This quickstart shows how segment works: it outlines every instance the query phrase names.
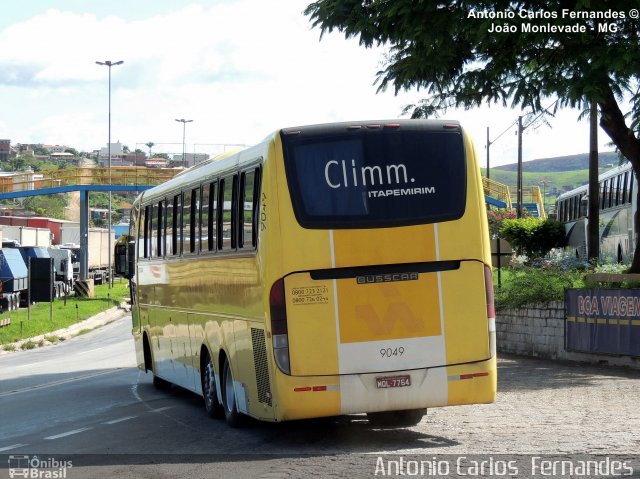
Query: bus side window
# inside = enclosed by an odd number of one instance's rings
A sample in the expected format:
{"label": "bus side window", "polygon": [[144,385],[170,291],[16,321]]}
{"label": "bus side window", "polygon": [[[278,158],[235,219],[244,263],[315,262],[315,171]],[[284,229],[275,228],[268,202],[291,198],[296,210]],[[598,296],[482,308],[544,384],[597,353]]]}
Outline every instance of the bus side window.
{"label": "bus side window", "polygon": [[181,193],[174,196],[173,211],[173,230],[172,249],[173,255],[180,255],[181,249],[182,239],[182,222],[181,218],[182,208],[182,195]]}
{"label": "bus side window", "polygon": [[161,200],[158,205],[157,212],[157,220],[158,224],[157,235],[157,256],[162,258],[165,254],[165,250],[164,246],[165,242],[164,238],[165,234],[165,223],[164,219],[165,211],[165,201]]}
{"label": "bus side window", "polygon": [[608,207],[610,207],[614,206],[613,202],[614,198],[613,193],[614,193],[615,183],[615,178],[611,178],[609,181],[608,202]]}
{"label": "bus side window", "polygon": [[218,194],[217,196],[218,198],[216,210],[217,220],[216,222],[217,226],[217,249],[222,251],[223,247],[225,234],[224,215],[223,207],[224,201],[224,192],[227,186],[226,183],[226,179],[221,179],[219,183]]}
{"label": "bus side window", "polygon": [[569,200],[569,221],[572,221],[574,218],[574,197],[571,197]]}
{"label": "bus side window", "polygon": [[237,189],[237,183],[238,175],[225,178],[220,181],[218,216],[218,237],[219,235],[218,245],[219,249],[225,251],[236,248],[237,242],[236,223],[237,225],[237,214],[233,211],[237,209],[237,200],[238,194]]}
{"label": "bus side window", "polygon": [[166,207],[166,222],[165,229],[166,233],[165,242],[165,254],[168,256],[174,254],[173,241],[174,236],[173,217],[174,208],[173,205],[174,200],[171,198],[167,200]]}
{"label": "bus side window", "polygon": [[145,212],[144,235],[144,258],[150,258],[150,233],[151,225],[152,207],[149,205],[145,207]]}
{"label": "bus side window", "polygon": [[157,257],[158,255],[157,247],[158,241],[158,204],[156,203],[150,207],[151,217],[149,233],[149,241],[150,245],[149,252],[149,257]]}
{"label": "bus side window", "polygon": [[145,258],[145,252],[144,237],[146,226],[146,207],[140,207],[140,221],[138,231],[138,258]]}
{"label": "bus side window", "polygon": [[193,244],[191,234],[191,222],[192,216],[191,212],[192,198],[192,193],[189,189],[183,193],[182,227],[183,246],[182,250],[185,254],[193,252]]}
{"label": "bus side window", "polygon": [[252,245],[255,249],[257,247],[258,239],[258,228],[260,212],[260,203],[261,181],[261,168],[259,167],[255,169],[255,175],[253,196],[252,215],[253,215],[252,222]]}
{"label": "bus side window", "polygon": [[242,173],[240,180],[240,190],[241,194],[240,201],[240,210],[241,223],[239,231],[240,235],[239,242],[239,248],[256,247],[256,232],[255,223],[257,198],[256,197],[256,171],[260,171],[256,169],[252,171]]}
{"label": "bus side window", "polygon": [[239,226],[239,191],[238,183],[239,179],[239,175],[235,174],[232,179],[233,184],[231,194],[231,248],[235,250],[238,246]]}
{"label": "bus side window", "polygon": [[216,202],[215,197],[216,190],[215,185],[215,181],[207,184],[202,185],[201,190],[200,234],[200,251],[215,251],[216,247],[215,242],[215,234],[214,234],[216,222],[215,221],[216,214],[215,209]]}
{"label": "bus side window", "polygon": [[190,253],[197,253],[199,249],[198,242],[199,244],[199,228],[198,223],[200,214],[199,211],[200,207],[199,188],[195,188],[191,190],[190,219],[189,225],[190,247]]}

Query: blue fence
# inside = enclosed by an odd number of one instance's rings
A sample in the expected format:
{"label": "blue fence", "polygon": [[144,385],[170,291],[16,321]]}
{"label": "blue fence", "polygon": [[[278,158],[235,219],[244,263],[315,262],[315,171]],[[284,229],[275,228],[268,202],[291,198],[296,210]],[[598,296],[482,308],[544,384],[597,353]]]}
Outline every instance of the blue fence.
{"label": "blue fence", "polygon": [[625,355],[640,357],[640,290],[620,289],[567,289],[565,293],[565,346],[568,351],[573,351],[602,354]]}

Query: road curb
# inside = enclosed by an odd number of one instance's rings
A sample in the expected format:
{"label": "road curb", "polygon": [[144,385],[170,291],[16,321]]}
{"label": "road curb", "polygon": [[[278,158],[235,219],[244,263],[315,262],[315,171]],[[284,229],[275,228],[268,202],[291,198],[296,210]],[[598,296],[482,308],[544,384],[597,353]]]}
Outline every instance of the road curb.
{"label": "road curb", "polygon": [[[130,306],[128,302],[124,301],[117,306],[104,311],[87,319],[71,325],[69,327],[49,332],[30,338],[25,338],[12,343],[7,343],[15,346],[15,350],[8,350],[0,349],[0,356],[27,350],[21,347],[23,343],[30,341],[37,344],[43,342],[42,346],[52,345],[71,338],[78,335],[85,330],[93,330],[120,319],[130,313]],[[53,343],[46,340],[45,337],[55,336],[60,339]]]}

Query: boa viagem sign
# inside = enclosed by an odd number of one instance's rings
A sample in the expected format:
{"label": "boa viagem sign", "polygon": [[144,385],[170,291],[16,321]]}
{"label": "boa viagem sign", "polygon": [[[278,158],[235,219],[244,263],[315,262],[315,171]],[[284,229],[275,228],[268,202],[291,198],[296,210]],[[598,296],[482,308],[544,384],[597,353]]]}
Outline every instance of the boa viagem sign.
{"label": "boa viagem sign", "polygon": [[640,356],[640,290],[628,289],[567,289],[565,293],[565,344],[567,350],[573,351],[621,355]]}

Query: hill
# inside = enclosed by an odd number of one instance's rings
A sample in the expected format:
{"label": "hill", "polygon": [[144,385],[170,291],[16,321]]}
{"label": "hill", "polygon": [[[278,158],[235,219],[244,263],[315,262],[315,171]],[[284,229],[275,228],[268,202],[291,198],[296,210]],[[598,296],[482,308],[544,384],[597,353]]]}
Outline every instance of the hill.
{"label": "hill", "polygon": [[[559,194],[585,184],[588,182],[588,154],[578,154],[565,156],[532,160],[523,163],[523,185],[539,186],[545,196],[545,208],[550,209]],[[517,164],[510,164],[491,168],[491,179],[499,182],[508,185],[514,195],[517,182]],[[599,152],[600,173],[620,164],[619,155],[615,152]],[[486,175],[486,169],[482,167],[482,174]]]}
{"label": "hill", "polygon": [[[523,170],[526,172],[556,172],[567,171],[584,170],[588,169],[588,164],[589,156],[587,152],[583,154],[579,154],[548,158],[537,159],[529,161],[523,162]],[[617,152],[612,151],[610,152],[599,152],[599,168],[608,169],[620,163],[620,158]],[[495,170],[517,172],[517,163],[510,164],[491,168],[492,172]]]}

